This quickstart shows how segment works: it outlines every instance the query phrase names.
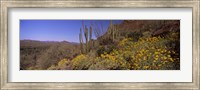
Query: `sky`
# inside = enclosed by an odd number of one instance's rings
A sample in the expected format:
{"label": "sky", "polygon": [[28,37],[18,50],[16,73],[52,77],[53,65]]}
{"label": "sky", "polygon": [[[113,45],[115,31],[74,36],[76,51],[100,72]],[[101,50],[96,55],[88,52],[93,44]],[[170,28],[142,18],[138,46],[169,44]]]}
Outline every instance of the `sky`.
{"label": "sky", "polygon": [[[79,38],[80,28],[82,28],[82,22],[84,21],[84,24],[89,28],[90,24],[95,22],[99,24],[101,22],[103,25],[104,29],[108,30],[107,29],[109,25],[110,21],[110,20],[20,20],[20,40],[30,40],[47,41],[62,41],[75,42],[79,43]],[[124,20],[112,20],[114,24],[118,24],[122,22]],[[94,34],[94,30],[93,33],[92,38],[95,39],[96,39],[95,35]],[[82,36],[84,36],[83,34]]]}

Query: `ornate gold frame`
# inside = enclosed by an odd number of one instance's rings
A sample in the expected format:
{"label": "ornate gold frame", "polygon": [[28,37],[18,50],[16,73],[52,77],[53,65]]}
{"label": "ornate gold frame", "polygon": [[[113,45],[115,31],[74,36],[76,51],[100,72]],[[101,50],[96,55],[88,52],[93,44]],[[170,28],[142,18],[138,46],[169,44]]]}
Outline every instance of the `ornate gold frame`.
{"label": "ornate gold frame", "polygon": [[[200,56],[200,6],[200,0],[174,0],[176,1],[168,0],[114,0],[93,0],[95,1],[89,0],[84,0],[86,1],[81,0],[77,1],[78,0],[0,0],[1,15],[0,22],[1,20],[0,29],[0,64],[1,62],[0,71],[0,78],[1,84],[0,88],[5,90],[10,89],[64,89],[192,89],[199,90],[200,88],[200,82],[199,84],[200,76],[200,68],[199,64]],[[193,57],[193,79],[191,83],[169,83],[165,82],[161,83],[105,83],[52,83],[20,83],[8,82],[8,28],[8,9],[11,8],[16,8],[18,7],[23,8],[30,7],[35,8],[33,7],[42,8],[46,8],[53,7],[51,8],[66,7],[64,8],[73,7],[77,7],[81,8],[86,7],[96,7],[100,8],[109,7],[118,7],[123,8],[128,7],[144,7],[149,8],[164,7],[174,8],[181,7],[187,7],[192,8],[193,20]]]}

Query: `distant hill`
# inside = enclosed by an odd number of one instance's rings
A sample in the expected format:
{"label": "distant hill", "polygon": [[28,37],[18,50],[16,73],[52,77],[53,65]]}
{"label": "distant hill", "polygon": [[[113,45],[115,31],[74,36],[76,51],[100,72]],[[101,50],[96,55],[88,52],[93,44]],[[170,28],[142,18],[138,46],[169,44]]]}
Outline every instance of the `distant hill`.
{"label": "distant hill", "polygon": [[78,45],[80,44],[75,42],[61,41],[45,41],[31,40],[20,40],[20,46],[22,47],[26,46],[30,47],[28,46],[36,47],[47,46],[59,44],[63,44],[74,45]]}
{"label": "distant hill", "polygon": [[60,60],[64,58],[69,58],[69,59],[74,57],[80,53],[79,48],[79,43],[64,41],[59,42],[57,41],[46,41],[28,40],[20,40],[20,68],[21,70],[28,69],[30,67],[38,68],[38,69],[42,68],[43,69],[49,67],[51,65],[56,63]]}

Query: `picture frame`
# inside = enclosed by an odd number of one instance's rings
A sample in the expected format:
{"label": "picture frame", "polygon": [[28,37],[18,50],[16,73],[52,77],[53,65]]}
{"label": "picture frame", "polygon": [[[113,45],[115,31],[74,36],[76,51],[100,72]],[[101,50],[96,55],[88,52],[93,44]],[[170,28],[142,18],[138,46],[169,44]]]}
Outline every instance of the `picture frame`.
{"label": "picture frame", "polygon": [[[123,0],[125,1],[119,0],[114,1],[112,0],[106,0],[108,1],[102,0],[99,1],[95,0],[94,1],[88,0],[84,1],[80,0],[59,0],[55,1],[51,0],[39,0],[41,1],[35,0],[1,0],[1,4],[0,2],[1,8],[1,15],[0,22],[1,20],[0,28],[1,26],[0,53],[0,61],[1,65],[0,70],[1,74],[0,75],[1,84],[0,88],[3,90],[16,89],[67,89],[120,89],[175,89],[173,90],[184,89],[198,90],[200,89],[199,76],[200,68],[199,63],[200,57],[199,59],[200,53],[200,22],[199,24],[200,18],[200,1],[198,0],[187,0],[183,1],[177,0],[173,1],[163,0],[153,1],[155,0],[138,0],[140,1],[132,0]],[[8,27],[8,10],[11,8],[72,8],[70,7],[77,8],[114,8],[118,7],[119,8],[158,8],[192,8],[192,30],[193,28],[192,35],[193,40],[192,43],[192,67],[193,71],[192,74],[192,81],[191,83],[187,82],[156,82],[152,83],[146,82],[134,82],[130,83],[124,82],[117,83],[107,82],[93,82],[75,83],[70,82],[66,83],[62,82],[51,83],[53,82],[38,83],[34,82],[28,83],[20,82],[8,82],[8,75],[9,77],[8,70],[8,58],[9,60],[8,53]]]}

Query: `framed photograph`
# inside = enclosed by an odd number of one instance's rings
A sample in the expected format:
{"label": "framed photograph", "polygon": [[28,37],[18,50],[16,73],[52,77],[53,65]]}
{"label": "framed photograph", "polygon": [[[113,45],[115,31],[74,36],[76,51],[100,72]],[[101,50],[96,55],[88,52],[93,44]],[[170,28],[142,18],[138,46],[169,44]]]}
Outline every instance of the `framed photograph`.
{"label": "framed photograph", "polygon": [[144,0],[134,1],[136,0],[127,1],[115,0],[117,1],[107,0],[94,1],[88,0],[84,1],[80,0],[59,0],[55,1],[49,0],[0,0],[1,10],[1,27],[0,29],[1,33],[0,37],[1,43],[0,51],[1,67],[0,72],[1,90],[18,89],[91,89],[174,89],[184,89],[199,90],[199,70],[200,30],[200,0],[172,1],[164,0],[160,1]]}

